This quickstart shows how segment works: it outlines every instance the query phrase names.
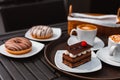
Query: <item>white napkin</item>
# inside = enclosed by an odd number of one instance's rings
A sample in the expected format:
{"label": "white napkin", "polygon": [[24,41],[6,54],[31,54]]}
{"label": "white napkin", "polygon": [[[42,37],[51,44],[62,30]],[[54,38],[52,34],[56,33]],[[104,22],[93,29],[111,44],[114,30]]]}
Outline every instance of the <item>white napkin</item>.
{"label": "white napkin", "polygon": [[116,17],[118,16],[114,15],[109,15],[95,16],[90,15],[79,13],[72,13],[71,16],[68,16],[68,20],[73,20],[86,22],[95,24],[108,27],[120,27],[120,24],[116,24],[117,20]]}

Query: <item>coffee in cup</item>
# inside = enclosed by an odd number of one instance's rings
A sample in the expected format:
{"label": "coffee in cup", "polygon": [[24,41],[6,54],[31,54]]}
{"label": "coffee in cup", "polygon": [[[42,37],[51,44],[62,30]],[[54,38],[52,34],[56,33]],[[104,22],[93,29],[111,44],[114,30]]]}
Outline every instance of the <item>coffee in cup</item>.
{"label": "coffee in cup", "polygon": [[83,30],[96,30],[96,26],[95,26],[88,24],[81,24],[83,25],[78,25],[78,29],[79,28]]}
{"label": "coffee in cup", "polygon": [[118,34],[116,35],[114,35],[110,36],[110,40],[111,38],[114,42],[119,43],[120,41],[120,35]]}
{"label": "coffee in cup", "polygon": [[96,35],[97,31],[97,27],[95,25],[87,24],[80,24],[82,25],[77,25],[76,29],[72,29],[70,33],[70,36],[74,36],[71,34],[75,31],[77,34],[77,36],[76,36],[79,41],[86,41],[88,44],[93,45]]}
{"label": "coffee in cup", "polygon": [[113,35],[109,36],[108,42],[108,46],[110,57],[110,59],[115,61],[120,62],[120,35],[118,33],[117,35]]}

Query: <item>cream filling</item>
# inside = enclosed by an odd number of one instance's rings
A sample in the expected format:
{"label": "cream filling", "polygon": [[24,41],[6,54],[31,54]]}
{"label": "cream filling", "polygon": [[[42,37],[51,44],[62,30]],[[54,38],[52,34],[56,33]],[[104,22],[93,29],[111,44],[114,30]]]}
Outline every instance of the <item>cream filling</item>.
{"label": "cream filling", "polygon": [[82,52],[78,54],[74,55],[71,53],[70,54],[68,50],[65,51],[65,55],[69,55],[69,57],[74,58],[78,57],[76,56],[81,56],[83,54],[87,54],[85,53],[92,51],[89,49],[87,50]]}

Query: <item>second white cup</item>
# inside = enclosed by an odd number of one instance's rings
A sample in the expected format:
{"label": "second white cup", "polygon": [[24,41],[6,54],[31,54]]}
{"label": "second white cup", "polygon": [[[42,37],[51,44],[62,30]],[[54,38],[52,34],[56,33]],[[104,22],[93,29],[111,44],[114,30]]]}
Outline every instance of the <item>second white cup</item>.
{"label": "second white cup", "polygon": [[108,40],[108,46],[110,57],[111,60],[118,62],[120,62],[120,35],[111,35]]}

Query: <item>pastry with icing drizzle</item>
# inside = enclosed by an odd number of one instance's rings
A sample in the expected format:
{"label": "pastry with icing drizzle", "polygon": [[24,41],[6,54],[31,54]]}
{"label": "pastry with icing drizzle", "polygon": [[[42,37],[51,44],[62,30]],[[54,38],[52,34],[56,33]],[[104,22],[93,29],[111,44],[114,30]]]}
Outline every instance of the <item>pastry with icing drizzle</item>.
{"label": "pastry with icing drizzle", "polygon": [[16,37],[8,39],[5,43],[5,48],[7,52],[12,54],[17,55],[24,54],[30,52],[32,49],[32,44],[27,38],[21,37]]}
{"label": "pastry with icing drizzle", "polygon": [[51,27],[43,25],[36,25],[38,26],[34,26],[30,29],[30,33],[33,38],[42,39],[47,39],[52,37],[53,35],[53,31]]}

